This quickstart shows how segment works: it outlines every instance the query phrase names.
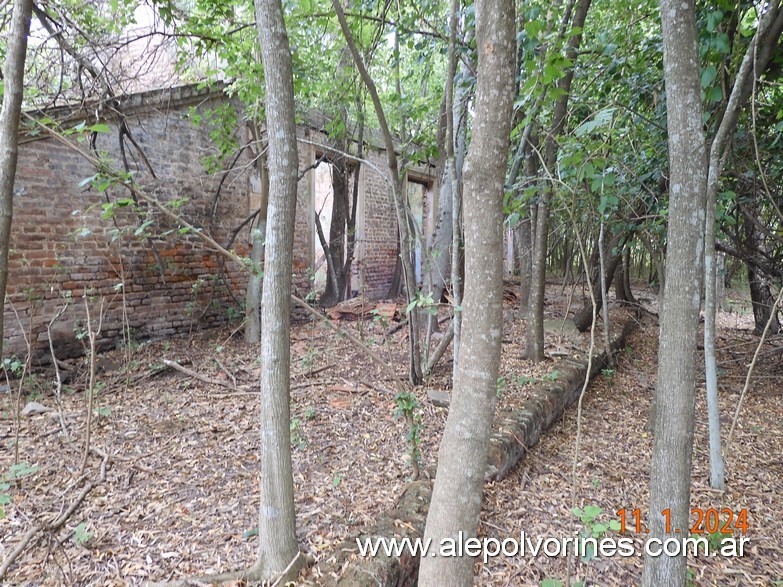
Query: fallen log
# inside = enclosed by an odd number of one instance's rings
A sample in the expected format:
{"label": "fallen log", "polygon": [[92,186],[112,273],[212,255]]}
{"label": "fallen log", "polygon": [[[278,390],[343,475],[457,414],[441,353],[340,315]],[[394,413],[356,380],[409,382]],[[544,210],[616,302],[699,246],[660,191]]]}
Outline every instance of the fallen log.
{"label": "fallen log", "polygon": [[[343,587],[412,587],[417,583],[419,559],[406,551],[400,556],[387,556],[382,548],[374,558],[360,556],[357,541],[408,538],[412,541],[422,537],[432,492],[432,480],[423,479],[411,483],[404,489],[395,509],[380,516],[375,524],[362,530],[356,537],[339,545],[334,555],[318,563],[313,571],[319,585]],[[491,439],[485,479],[504,479],[520,461],[526,452],[537,443],[542,433],[563,414],[564,410],[577,401],[590,365],[590,379],[601,371],[608,362],[604,351],[594,354],[591,362],[586,354],[574,356],[559,361],[553,366],[559,373],[556,381],[544,381],[535,385],[531,398],[519,409],[502,413]],[[639,315],[634,315],[611,333],[611,347],[613,352],[624,347],[626,339],[636,326]]]}

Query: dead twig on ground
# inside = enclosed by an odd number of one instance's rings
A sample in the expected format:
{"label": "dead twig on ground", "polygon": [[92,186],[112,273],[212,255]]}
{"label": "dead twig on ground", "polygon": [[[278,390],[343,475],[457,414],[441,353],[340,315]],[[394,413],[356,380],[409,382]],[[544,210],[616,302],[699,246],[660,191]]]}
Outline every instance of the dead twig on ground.
{"label": "dead twig on ground", "polygon": [[93,410],[97,360],[96,359],[96,340],[101,331],[103,322],[104,312],[104,298],[101,298],[99,309],[99,315],[97,329],[93,330],[89,303],[85,295],[84,301],[87,323],[86,323],[89,346],[89,377],[87,390],[86,407],[86,422],[84,440],[83,456],[80,471],[80,475],[84,473],[87,463],[90,450],[90,444],[92,424],[92,414]]}
{"label": "dead twig on ground", "polygon": [[55,399],[57,404],[59,421],[64,438],[70,443],[71,441],[64,417],[62,399],[62,380],[60,370],[60,362],[57,358],[55,353],[51,328],[55,322],[59,319],[68,307],[68,301],[66,300],[65,304],[60,308],[47,325],[48,342],[56,377]]}
{"label": "dead twig on ground", "polygon": [[237,390],[236,386],[230,384],[230,383],[214,379],[207,377],[185,367],[174,361],[166,359],[162,359],[162,361],[166,366],[174,369],[192,378],[208,384],[227,388],[233,390]]}
{"label": "dead twig on ground", "polygon": [[29,545],[34,545],[40,538],[43,533],[54,533],[60,530],[82,503],[89,493],[97,486],[105,481],[108,462],[108,454],[102,450],[95,448],[89,450],[102,458],[98,478],[86,484],[69,507],[52,521],[44,524],[35,524],[27,530],[12,552],[6,558],[0,566],[0,579],[4,578],[11,566]]}
{"label": "dead twig on ground", "polygon": [[237,385],[237,381],[236,378],[223,364],[217,357],[213,357],[213,359],[227,377],[232,380],[233,385],[236,389]]}

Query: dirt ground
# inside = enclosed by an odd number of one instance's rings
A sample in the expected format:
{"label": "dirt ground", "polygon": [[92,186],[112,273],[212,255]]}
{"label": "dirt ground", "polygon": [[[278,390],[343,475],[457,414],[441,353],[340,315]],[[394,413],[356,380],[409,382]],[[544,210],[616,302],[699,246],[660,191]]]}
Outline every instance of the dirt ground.
{"label": "dirt ground", "polygon": [[[11,498],[0,521],[0,561],[8,557],[31,526],[48,523],[75,502],[86,483],[101,478],[102,453],[107,456],[105,475],[57,532],[45,532],[15,561],[3,585],[128,585],[241,568],[253,561],[257,547],[258,423],[260,416],[255,391],[260,371],[257,354],[227,328],[180,339],[148,342],[101,356],[91,447],[87,470],[80,474],[84,438],[86,370],[83,366],[62,392],[64,436],[58,410],[22,417],[19,429],[19,460],[37,468],[4,491]],[[297,320],[292,333],[292,438],[298,537],[303,551],[319,560],[393,505],[411,476],[405,422],[396,415],[395,385],[344,338],[337,337],[321,324]],[[479,535],[498,538],[569,537],[585,527],[570,511],[574,507],[600,506],[599,522],[617,518],[616,511],[640,508],[645,521],[652,437],[645,427],[656,376],[658,328],[654,295],[643,292],[648,309],[613,370],[605,371],[589,389],[584,400],[576,488],[572,476],[576,431],[576,411],[572,409],[542,439],[507,480],[487,484]],[[783,424],[783,339],[777,337],[765,345],[746,396],[728,453],[726,494],[709,489],[706,413],[703,386],[700,382],[694,455],[692,508],[747,509],[748,541],[743,558],[708,557],[690,560],[692,585],[774,585],[783,579],[781,509],[783,505]],[[614,557],[582,563],[559,558],[516,556],[477,564],[477,585],[538,585],[543,579],[580,579],[591,585],[634,585],[640,580],[641,557]],[[725,442],[758,338],[752,332],[752,318],[744,308],[720,315],[719,350],[721,417]],[[536,368],[522,358],[524,327],[508,301],[498,406],[512,406],[525,399],[529,383],[553,368],[551,360]],[[426,389],[448,390],[452,363],[443,361],[416,395],[421,405],[423,464],[434,464],[447,410],[430,404]],[[558,329],[556,320],[582,303],[569,298],[569,290],[553,284],[546,293],[552,327],[546,342],[549,357],[562,356],[589,345],[589,336]],[[345,323],[405,378],[405,328],[387,336],[388,324],[369,318]],[[0,395],[0,473],[10,471],[14,456],[16,387]],[[25,383],[21,406],[32,400],[56,409],[53,380],[40,373]],[[161,360],[175,361],[199,377],[165,367]],[[300,582],[313,582],[305,571]]]}

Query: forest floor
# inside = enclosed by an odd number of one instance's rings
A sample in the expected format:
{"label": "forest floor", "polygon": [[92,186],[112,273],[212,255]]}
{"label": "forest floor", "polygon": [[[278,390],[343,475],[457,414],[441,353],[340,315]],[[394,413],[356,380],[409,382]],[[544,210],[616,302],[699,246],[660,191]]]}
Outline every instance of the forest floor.
{"label": "forest floor", "polygon": [[[227,328],[178,339],[151,342],[101,355],[91,445],[110,457],[103,481],[97,484],[58,532],[42,532],[13,565],[3,585],[126,585],[243,568],[254,560],[257,546],[259,411],[255,391],[260,372],[257,354]],[[390,380],[346,340],[316,322],[296,322],[292,335],[292,439],[298,538],[303,551],[317,559],[328,557],[338,545],[393,506],[412,474],[405,421],[396,415],[396,381]],[[656,378],[658,328],[654,295],[643,291],[647,309],[613,370],[605,370],[590,387],[584,399],[576,480],[572,476],[577,425],[573,407],[548,431],[507,479],[486,484],[479,536],[499,538],[564,538],[585,527],[570,511],[575,507],[598,506],[602,523],[617,518],[616,511],[640,509],[645,522],[652,437],[645,426]],[[783,579],[783,424],[783,339],[768,340],[758,361],[728,454],[726,494],[709,489],[706,411],[702,380],[699,385],[694,455],[692,508],[747,510],[748,533],[744,556],[690,559],[692,585],[774,585]],[[85,483],[100,476],[101,456],[92,452],[84,475],[80,471],[85,425],[84,392],[88,371],[83,367],[62,393],[63,419],[71,440],[65,438],[57,411],[22,417],[19,432],[19,460],[37,468],[4,491],[11,497],[0,523],[0,561],[8,557],[28,528],[56,517],[74,502]],[[613,557],[577,564],[564,558],[526,555],[477,563],[477,585],[538,585],[543,579],[580,579],[591,585],[627,586],[639,583],[642,559]],[[757,340],[747,308],[735,298],[736,312],[719,314],[720,408],[725,442]],[[531,383],[556,368],[551,360],[535,367],[523,358],[524,326],[507,301],[498,407],[516,406],[525,399]],[[449,390],[451,363],[443,360],[425,386],[415,390],[421,407],[423,465],[434,465],[447,411],[430,403],[426,390]],[[569,303],[568,290],[552,284],[547,289],[547,310],[553,331],[547,335],[547,356],[561,356],[588,346],[590,337],[556,325],[582,302]],[[405,328],[386,336],[387,324],[376,318],[345,323],[405,378],[406,354]],[[9,472],[14,459],[15,393],[6,392],[0,395],[0,472]],[[26,382],[21,406],[32,400],[56,409],[53,380],[40,373]],[[163,367],[163,358],[184,366],[200,377]],[[300,577],[302,583],[318,583],[307,570]],[[627,314],[616,307],[609,312],[613,319]]]}

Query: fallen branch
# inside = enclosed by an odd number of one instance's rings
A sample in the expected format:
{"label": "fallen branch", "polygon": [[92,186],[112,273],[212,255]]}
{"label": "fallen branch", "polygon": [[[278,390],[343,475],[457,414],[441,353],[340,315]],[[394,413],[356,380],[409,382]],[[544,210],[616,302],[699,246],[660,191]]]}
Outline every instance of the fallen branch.
{"label": "fallen branch", "polygon": [[293,377],[294,378],[301,376],[307,378],[311,377],[317,374],[332,368],[335,364],[330,364],[314,369],[312,369],[306,372],[298,374]]}
{"label": "fallen branch", "polygon": [[162,359],[162,361],[166,366],[174,369],[190,377],[211,385],[225,387],[232,390],[236,390],[236,387],[229,383],[209,378],[185,367],[174,361],[166,359]]}
{"label": "fallen branch", "polygon": [[226,376],[231,379],[235,388],[236,388],[237,384],[236,378],[222,363],[217,357],[213,357],[213,359],[221,369]]}

